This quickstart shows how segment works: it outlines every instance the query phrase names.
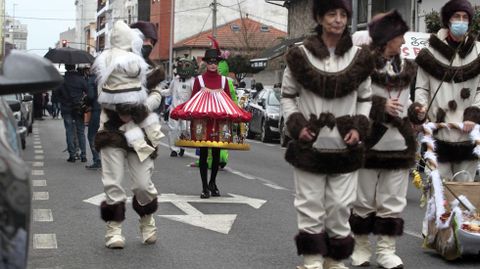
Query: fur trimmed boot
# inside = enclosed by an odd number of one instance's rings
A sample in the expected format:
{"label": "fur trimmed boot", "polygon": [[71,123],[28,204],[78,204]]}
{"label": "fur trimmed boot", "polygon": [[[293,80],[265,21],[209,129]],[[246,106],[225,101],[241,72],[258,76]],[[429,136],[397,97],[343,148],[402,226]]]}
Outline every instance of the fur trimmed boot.
{"label": "fur trimmed boot", "polygon": [[330,258],[325,258],[324,265],[323,269],[348,269],[342,261],[335,260]]}
{"label": "fur trimmed boot", "polygon": [[123,249],[125,245],[125,239],[122,235],[121,224],[121,222],[113,221],[108,221],[106,224],[107,229],[105,237],[105,245],[107,248],[116,249]]}
{"label": "fur trimmed boot", "polygon": [[392,236],[380,235],[378,238],[376,251],[377,257],[377,261],[378,265],[384,268],[390,269],[399,268],[403,268],[403,263],[401,259],[395,254],[396,248],[396,238]]}
{"label": "fur trimmed boot", "polygon": [[157,235],[156,233],[157,229],[155,224],[155,220],[152,213],[151,215],[146,215],[140,218],[139,222],[140,224],[140,231],[142,235],[142,239],[144,244],[153,244],[155,243],[157,239]]}
{"label": "fur trimmed boot", "polygon": [[369,236],[367,235],[356,235],[358,234],[354,235],[355,242],[354,251],[351,257],[352,259],[352,266],[361,267],[370,265],[370,259],[372,255],[372,251],[370,243]]}
{"label": "fur trimmed boot", "polygon": [[313,254],[315,255],[305,255],[303,256],[304,260],[304,265],[302,266],[297,266],[297,269],[323,269],[323,264],[324,260],[323,256],[318,254]]}

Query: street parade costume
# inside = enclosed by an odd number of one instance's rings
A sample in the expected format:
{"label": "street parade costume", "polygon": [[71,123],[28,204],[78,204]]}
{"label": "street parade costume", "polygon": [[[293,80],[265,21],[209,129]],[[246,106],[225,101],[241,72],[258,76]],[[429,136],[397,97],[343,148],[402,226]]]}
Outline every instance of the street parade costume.
{"label": "street parade costume", "polygon": [[[341,261],[349,257],[353,251],[354,241],[348,221],[351,206],[356,198],[357,170],[362,166],[364,149],[362,144],[347,146],[344,141],[345,135],[352,129],[358,130],[361,142],[366,138],[369,124],[368,116],[371,106],[370,74],[373,68],[369,50],[353,46],[350,35],[346,29],[333,52],[329,50],[323,42],[318,26],[317,35],[306,38],[302,45],[289,50],[286,57],[287,65],[283,78],[281,103],[283,107],[288,131],[293,139],[289,144],[285,155],[287,162],[294,166],[294,176],[296,188],[296,195],[294,203],[297,212],[298,228],[299,232],[295,238],[298,254],[304,256],[305,268],[346,268]],[[349,5],[344,1],[328,1],[323,6],[325,14],[329,9],[343,8],[350,13]],[[305,127],[314,132],[314,139],[311,143],[299,139],[299,133]],[[308,259],[315,259],[316,263],[307,267]]]}
{"label": "street parade costume", "polygon": [[[177,106],[186,102],[190,99],[192,92],[194,80],[194,76],[196,72],[196,63],[193,61],[186,58],[182,58],[177,61],[176,68],[177,75],[170,84],[168,89],[162,90],[161,93],[164,96],[172,96],[172,101],[168,109],[171,111],[177,107]],[[169,130],[168,135],[168,141],[170,148],[172,157],[178,154],[182,156],[184,150],[176,146],[175,143],[180,137],[188,136],[189,132],[189,122],[185,120],[176,120],[169,116],[168,123]]]}
{"label": "street parade costume", "polygon": [[[158,105],[161,97],[157,91],[151,91],[146,88],[148,73],[152,71],[142,56],[141,51],[144,35],[137,29],[132,29],[122,21],[117,21],[114,25],[110,38],[111,48],[103,52],[96,59],[93,67],[98,76],[99,94],[98,101],[102,107],[99,130],[95,138],[95,147],[101,153],[102,163],[102,178],[106,199],[101,205],[101,217],[107,223],[106,246],[110,248],[123,248],[125,243],[121,230],[121,224],[125,217],[125,203],[127,199],[126,192],[122,186],[122,182],[125,176],[125,165],[127,165],[133,182],[133,194],[132,205],[134,210],[140,217],[140,229],[144,243],[149,244],[156,242],[156,228],[153,214],[157,209],[157,190],[151,180],[157,148],[163,135],[161,131],[158,116],[150,111]],[[120,117],[131,117],[131,121],[125,122]],[[141,31],[143,25],[155,27],[148,23],[138,26]]]}
{"label": "street parade costume", "polygon": [[[370,264],[372,249],[369,237],[370,233],[378,236],[375,252],[377,264],[384,268],[399,268],[404,265],[402,261],[395,253],[395,247],[396,237],[401,236],[403,232],[404,221],[400,216],[407,204],[406,196],[409,180],[409,169],[415,166],[416,139],[408,111],[414,110],[415,104],[410,109],[410,86],[416,75],[416,64],[412,61],[401,58],[397,55],[388,60],[383,57],[384,48],[388,42],[398,36],[403,36],[409,29],[397,10],[393,11],[380,15],[369,24],[369,31],[372,38],[372,56],[375,61],[375,68],[371,76],[372,86],[372,107],[370,111],[370,118],[372,125],[370,132],[365,141],[366,151],[364,167],[359,170],[357,194],[357,199],[353,206],[350,224],[355,240],[355,247],[352,259],[352,266],[362,266]],[[404,108],[403,112],[398,112],[398,116],[392,116],[385,111],[388,100],[397,100]]]}
{"label": "street parade costume", "polygon": [[[478,196],[480,184],[473,182],[477,167],[480,150],[480,132],[479,128],[480,118],[480,92],[478,88],[480,80],[480,43],[476,41],[478,36],[467,32],[462,42],[457,42],[450,37],[450,20],[456,11],[465,11],[469,17],[469,29],[472,25],[474,10],[471,4],[465,0],[450,0],[441,9],[443,28],[436,34],[431,35],[428,47],[421,50],[416,59],[418,67],[415,101],[426,107],[430,105],[427,117],[431,121],[423,125],[424,138],[422,140],[427,149],[423,155],[430,171],[429,181],[419,184],[423,191],[427,210],[422,231],[425,237],[424,246],[435,250],[448,260],[458,259],[463,254],[478,253],[480,249],[480,216],[474,211],[480,207]],[[477,124],[469,133],[464,131],[464,125],[467,120]]]}

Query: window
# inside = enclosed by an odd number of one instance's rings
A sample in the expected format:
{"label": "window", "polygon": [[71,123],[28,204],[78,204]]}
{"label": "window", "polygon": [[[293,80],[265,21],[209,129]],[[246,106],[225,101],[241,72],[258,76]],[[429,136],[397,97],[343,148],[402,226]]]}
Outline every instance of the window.
{"label": "window", "polygon": [[269,26],[265,25],[262,25],[260,28],[260,32],[269,32]]}
{"label": "window", "polygon": [[230,26],[232,31],[235,32],[239,32],[240,30],[240,26],[235,24],[231,24]]}

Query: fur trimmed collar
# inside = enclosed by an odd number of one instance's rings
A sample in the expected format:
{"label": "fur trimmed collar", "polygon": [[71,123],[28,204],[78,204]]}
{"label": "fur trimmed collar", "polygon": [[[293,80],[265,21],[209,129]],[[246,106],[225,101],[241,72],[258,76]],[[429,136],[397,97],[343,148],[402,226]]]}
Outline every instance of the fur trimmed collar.
{"label": "fur trimmed collar", "polygon": [[446,82],[450,82],[452,81],[456,83],[467,81],[479,75],[480,71],[480,57],[469,63],[465,65],[461,66],[455,66],[451,67],[437,60],[435,57],[428,49],[424,48],[419,53],[415,60],[418,65],[422,68],[429,74],[438,80],[442,80]]}
{"label": "fur trimmed collar", "polygon": [[[306,38],[303,44],[314,56],[321,60],[329,56],[330,56],[330,52],[323,41],[320,34],[319,35],[311,36]],[[348,31],[345,31],[343,35],[340,39],[335,50],[335,55],[340,56],[344,55],[353,45],[351,37]]]}
{"label": "fur trimmed collar", "polygon": [[[454,58],[456,53],[456,49],[450,46],[442,40],[446,40],[446,34],[440,31],[438,35],[432,34],[429,39],[429,43],[431,47],[437,51],[443,56],[450,61]],[[475,45],[475,38],[472,34],[468,34],[470,35],[459,45],[458,54],[462,59],[466,57],[472,50]]]}
{"label": "fur trimmed collar", "polygon": [[[383,70],[378,69],[378,66],[373,72],[371,76],[372,82],[378,85],[383,87],[387,87],[395,89],[402,89],[410,85],[416,75],[417,70],[417,66],[414,62],[410,60],[404,59],[402,64],[402,68],[400,73],[392,75],[387,72]],[[376,57],[381,57],[380,55]]]}
{"label": "fur trimmed collar", "polygon": [[370,51],[366,48],[359,49],[356,53],[351,62],[346,68],[337,72],[327,72],[317,69],[309,60],[303,48],[296,47],[289,50],[286,56],[286,60],[295,80],[299,82],[304,88],[323,98],[332,99],[344,97],[357,89],[361,83],[369,77],[372,71],[374,66]]}

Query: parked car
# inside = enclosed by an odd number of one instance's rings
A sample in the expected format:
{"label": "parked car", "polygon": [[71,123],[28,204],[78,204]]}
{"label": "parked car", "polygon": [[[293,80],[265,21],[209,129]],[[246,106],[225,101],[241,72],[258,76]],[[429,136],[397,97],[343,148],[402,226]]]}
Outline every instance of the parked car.
{"label": "parked car", "polygon": [[285,124],[286,120],[284,116],[283,110],[283,106],[281,104],[280,106],[280,110],[279,115],[280,113],[279,125],[280,139],[280,143],[281,147],[286,147],[291,138],[289,134]]}
{"label": "parked car", "polygon": [[[29,229],[31,217],[31,192],[29,176],[29,166],[21,158],[22,152],[18,124],[6,100],[0,96],[0,217],[0,268],[10,268],[23,269],[27,267],[27,263],[29,239]],[[0,79],[0,95],[17,94],[25,92],[32,92],[49,90],[57,87],[62,83],[63,79],[51,63],[47,60],[38,56],[14,50],[4,59]],[[20,110],[21,103],[17,100],[12,103],[13,108]]]}
{"label": "parked car", "polygon": [[265,88],[259,92],[253,100],[247,105],[246,110],[252,114],[252,118],[248,125],[247,138],[254,138],[256,134],[260,134],[260,138],[262,142],[268,142],[274,139],[278,139],[280,135],[278,127],[280,103],[280,89],[276,88]]}
{"label": "parked car", "polygon": [[26,112],[22,106],[21,101],[17,100],[14,95],[9,95],[2,97],[6,102],[10,108],[11,111],[14,119],[17,130],[17,132],[20,138],[21,144],[21,148],[24,149],[26,148],[26,139],[28,132],[28,130],[26,126],[25,127],[26,121],[25,117],[26,113]]}

